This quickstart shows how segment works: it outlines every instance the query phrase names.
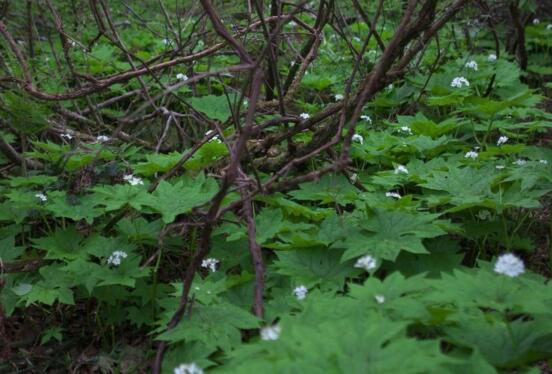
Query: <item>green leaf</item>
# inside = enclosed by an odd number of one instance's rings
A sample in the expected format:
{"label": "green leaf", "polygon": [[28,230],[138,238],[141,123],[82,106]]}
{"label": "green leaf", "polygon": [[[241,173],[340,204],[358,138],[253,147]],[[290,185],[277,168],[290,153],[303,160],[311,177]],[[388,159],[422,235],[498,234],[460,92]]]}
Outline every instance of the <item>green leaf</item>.
{"label": "green leaf", "polygon": [[183,177],[173,184],[166,181],[161,181],[154,193],[145,197],[141,202],[143,205],[148,206],[155,211],[161,213],[163,222],[168,223],[173,222],[177,215],[187,213],[193,208],[207,202],[213,197],[217,190],[217,184],[215,180],[211,178],[206,178],[202,173],[194,179],[187,177]]}
{"label": "green leaf", "polygon": [[[206,95],[208,96],[196,97],[191,98],[191,104],[194,109],[208,116],[209,118],[223,122],[230,118],[231,113],[226,96],[222,96]],[[232,98],[230,98],[230,99],[232,103]]]}

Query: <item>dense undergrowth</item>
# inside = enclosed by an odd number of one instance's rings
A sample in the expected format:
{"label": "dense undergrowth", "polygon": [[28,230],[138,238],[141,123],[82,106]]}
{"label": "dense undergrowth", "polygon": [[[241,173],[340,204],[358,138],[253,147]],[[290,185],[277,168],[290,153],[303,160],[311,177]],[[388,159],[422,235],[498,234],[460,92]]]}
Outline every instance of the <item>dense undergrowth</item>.
{"label": "dense undergrowth", "polygon": [[[243,73],[228,72],[181,85],[193,77],[240,62],[234,53],[224,53],[187,65],[175,65],[158,74],[113,84],[84,98],[56,102],[40,100],[6,81],[0,81],[0,138],[28,162],[21,166],[8,153],[0,154],[0,224],[2,372],[135,372],[148,371],[159,342],[167,342],[162,372],[180,374],[206,371],[236,373],[453,373],[540,372],[552,356],[552,290],[550,285],[552,154],[550,146],[552,51],[552,18],[536,20],[536,4],[519,5],[529,15],[525,27],[527,70],[500,43],[497,51],[493,34],[476,9],[466,9],[449,22],[410,64],[407,74],[377,92],[366,104],[354,129],[348,167],[278,191],[255,194],[252,203],[256,242],[262,249],[265,269],[262,314],[254,313],[257,269],[251,259],[251,240],[238,186],[230,190],[221,203],[222,215],[209,232],[209,253],[199,264],[181,320],[174,328],[166,329],[181,303],[183,282],[205,233],[202,223],[220,189],[236,126],[252,103],[240,94]],[[326,25],[319,49],[285,110],[296,121],[265,128],[264,136],[274,136],[315,117],[327,107],[348,99],[347,83],[370,29],[348,2],[335,2],[335,12],[349,21],[338,30]],[[88,76],[107,76],[132,67],[124,53],[96,31],[90,13],[85,23],[70,27],[74,42],[66,49],[54,35],[35,39],[29,64],[39,88],[52,94],[77,86],[63,75],[63,50],[70,54],[74,69]],[[119,3],[112,8],[115,21],[124,23],[118,34],[135,61],[148,61],[161,53],[168,59],[177,42],[168,35],[163,13],[153,4],[143,6],[147,28]],[[246,173],[258,181],[270,181],[289,152],[289,143],[300,149],[317,139],[320,129],[306,129],[258,154],[256,140],[249,140]],[[189,48],[195,53],[215,43],[215,35],[194,30],[199,13],[177,18],[176,1],[167,1],[170,20],[196,43]],[[290,35],[282,47],[279,73],[286,75],[304,40],[297,22],[287,23],[282,32]],[[377,26],[383,43],[388,45],[399,25],[401,4],[387,1]],[[289,176],[307,174],[332,164],[342,141],[289,171]],[[5,39],[0,42],[2,76],[22,74],[21,67]],[[383,54],[373,37],[366,46],[358,75],[369,74]],[[236,29],[249,24],[240,5],[224,5],[221,18]],[[130,97],[101,107],[98,103],[141,89],[144,84],[160,110],[148,109],[148,99]],[[255,114],[257,124],[283,115],[261,107]],[[263,49],[260,35],[241,40],[250,52]],[[71,2],[54,1],[63,18],[71,19]],[[494,23],[501,42],[508,34],[508,18]],[[128,109],[140,105],[140,115],[155,114],[136,123]],[[312,12],[298,12],[297,21],[312,24]],[[377,4],[362,3],[373,17]],[[4,18],[16,34],[21,25]],[[178,163],[192,149],[196,152],[184,162]],[[162,94],[167,86],[174,86],[171,95]],[[13,15],[25,11],[16,4]]]}

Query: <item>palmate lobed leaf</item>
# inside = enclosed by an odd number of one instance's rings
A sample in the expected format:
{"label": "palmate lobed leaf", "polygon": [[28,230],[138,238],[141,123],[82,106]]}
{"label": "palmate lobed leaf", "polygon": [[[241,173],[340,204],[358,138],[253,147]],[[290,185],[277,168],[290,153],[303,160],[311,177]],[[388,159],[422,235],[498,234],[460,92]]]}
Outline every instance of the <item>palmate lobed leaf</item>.
{"label": "palmate lobed leaf", "polygon": [[211,178],[206,178],[203,174],[199,174],[195,179],[190,177],[184,177],[176,181],[174,184],[166,181],[161,181],[155,191],[151,194],[143,196],[138,200],[142,205],[150,207],[153,210],[161,214],[164,223],[172,223],[177,215],[187,213],[193,208],[207,202],[213,197],[217,190],[217,184],[215,180]]}
{"label": "palmate lobed leaf", "polygon": [[401,250],[413,253],[428,253],[422,242],[422,239],[440,236],[447,233],[438,225],[438,215],[419,212],[415,214],[392,210],[375,209],[373,213],[352,216],[349,221],[350,230],[346,237],[331,246],[346,249],[341,259],[346,260],[367,254],[388,260],[394,260]]}

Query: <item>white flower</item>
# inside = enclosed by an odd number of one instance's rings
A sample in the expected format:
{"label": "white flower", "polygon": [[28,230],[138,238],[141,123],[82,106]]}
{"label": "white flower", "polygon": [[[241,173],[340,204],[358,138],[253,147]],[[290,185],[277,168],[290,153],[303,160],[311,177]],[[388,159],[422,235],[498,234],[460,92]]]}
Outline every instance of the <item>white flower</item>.
{"label": "white flower", "polygon": [[163,40],[162,38],[162,43],[166,45],[169,45],[173,42],[169,39],[165,38]]}
{"label": "white flower", "polygon": [[298,24],[294,21],[291,21],[287,24],[291,27],[296,27],[297,25]]}
{"label": "white flower", "polygon": [[70,140],[74,137],[69,133],[65,133],[60,135],[62,138],[66,138],[66,139]]}
{"label": "white flower", "polygon": [[491,54],[489,54],[487,59],[489,62],[493,62],[497,60],[497,55],[493,53]]}
{"label": "white flower", "polygon": [[70,46],[74,48],[75,47],[77,46],[77,43],[74,41],[70,41]]}
{"label": "white flower", "polygon": [[478,153],[474,151],[470,151],[466,153],[464,157],[467,158],[469,158],[474,159],[478,157]]}
{"label": "white flower", "polygon": [[364,140],[362,136],[363,135],[358,134],[354,134],[352,137],[352,141],[355,142],[360,142],[358,143],[363,144]]}
{"label": "white flower", "polygon": [[537,25],[541,22],[540,21],[538,18],[534,18],[536,19],[533,19],[532,23],[535,25]]}
{"label": "white flower", "polygon": [[546,28],[548,30],[552,30],[552,24],[548,24]]}
{"label": "white flower", "polygon": [[388,197],[396,198],[397,199],[401,199],[401,195],[399,193],[393,192],[386,192],[385,196]]}
{"label": "white flower", "polygon": [[369,255],[365,255],[357,260],[354,266],[356,268],[362,268],[368,271],[375,269],[377,266],[377,260],[373,257]]}
{"label": "white flower", "polygon": [[34,197],[36,197],[42,202],[46,202],[48,200],[47,196],[43,193],[38,193],[34,195],[36,196]]}
{"label": "white flower", "polygon": [[496,165],[496,169],[499,170],[501,170],[505,168],[505,165]]}
{"label": "white flower", "polygon": [[464,86],[469,87],[470,85],[469,81],[466,78],[462,77],[455,77],[451,83],[451,87],[456,88],[461,88]]}
{"label": "white flower", "polygon": [[540,159],[539,162],[540,163],[546,165],[548,164],[548,161],[544,159]]}
{"label": "white flower", "polygon": [[133,186],[139,185],[143,185],[144,184],[142,179],[131,174],[129,174],[124,176],[123,175],[123,179]]}
{"label": "white flower", "polygon": [[506,143],[509,139],[507,136],[500,136],[497,142],[497,146],[501,146],[501,145]]}
{"label": "white flower", "polygon": [[360,42],[362,40],[360,38],[355,36],[354,38],[353,36],[353,40],[357,42]]}
{"label": "white flower", "polygon": [[334,97],[336,101],[339,101],[344,99],[344,95],[340,94],[335,94]]}
{"label": "white flower", "polygon": [[389,91],[393,90],[394,86],[393,84],[389,84],[386,88],[387,91]]}
{"label": "white flower", "polygon": [[494,267],[494,271],[497,273],[506,275],[510,277],[516,277],[521,274],[524,273],[525,269],[523,261],[515,255],[510,253],[506,253],[498,257],[498,259]]}
{"label": "white flower", "polygon": [[394,174],[398,174],[402,173],[407,174],[409,173],[407,168],[405,166],[401,165],[397,165],[394,170]]}
{"label": "white flower", "polygon": [[119,250],[118,251],[114,251],[109,257],[107,261],[108,266],[109,265],[118,266],[121,264],[122,259],[127,258],[128,256],[126,252]]}
{"label": "white flower", "polygon": [[189,79],[188,76],[182,73],[178,73],[176,76],[176,79],[181,81],[185,81]]}
{"label": "white flower", "polygon": [[411,135],[412,135],[412,131],[410,127],[408,126],[403,126],[399,128],[398,131],[401,132]]}
{"label": "white flower", "polygon": [[370,123],[372,123],[372,120],[370,116],[366,115],[362,115],[361,114],[360,119],[366,121]]}
{"label": "white flower", "polygon": [[474,60],[470,60],[472,61],[468,61],[465,65],[466,68],[468,68],[472,69],[476,71],[478,70],[478,65],[476,61]]}
{"label": "white flower", "polygon": [[196,363],[192,362],[193,363],[186,363],[181,364],[177,367],[175,367],[173,373],[176,374],[203,374],[204,372]]}
{"label": "white flower", "polygon": [[96,139],[99,142],[106,142],[110,140],[110,137],[103,135],[99,135],[101,136],[97,136]]}
{"label": "white flower", "polygon": [[358,179],[358,175],[357,173],[353,173],[350,178],[350,179],[352,183],[356,183],[356,182]]}
{"label": "white flower", "polygon": [[308,289],[306,286],[302,285],[299,286],[293,289],[293,294],[297,299],[298,300],[304,300],[306,297],[308,293]]}
{"label": "white flower", "polygon": [[374,297],[377,303],[381,304],[385,302],[385,296],[380,294],[376,294]]}
{"label": "white flower", "polygon": [[201,267],[205,268],[209,268],[211,272],[215,272],[216,270],[216,265],[220,262],[218,259],[212,258],[209,258],[202,260]]}
{"label": "white flower", "polygon": [[299,116],[301,119],[306,120],[310,118],[310,115],[307,113],[301,113]]}
{"label": "white flower", "polygon": [[268,326],[261,329],[260,333],[261,335],[261,339],[267,341],[273,341],[278,339],[280,335],[281,331],[281,327],[279,325],[275,325],[273,326]]}
{"label": "white flower", "polygon": [[528,161],[521,159],[519,159],[515,161],[512,163],[518,166],[524,166],[527,162]]}

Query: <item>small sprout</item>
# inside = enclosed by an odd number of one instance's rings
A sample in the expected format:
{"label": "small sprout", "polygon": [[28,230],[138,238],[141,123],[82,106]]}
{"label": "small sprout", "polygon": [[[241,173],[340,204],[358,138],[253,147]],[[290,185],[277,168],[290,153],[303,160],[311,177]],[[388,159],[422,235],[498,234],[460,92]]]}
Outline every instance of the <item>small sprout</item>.
{"label": "small sprout", "polygon": [[42,202],[46,202],[48,200],[47,196],[43,193],[38,193],[34,195],[36,196],[34,197],[36,197]]}
{"label": "small sprout", "polygon": [[201,265],[202,268],[207,268],[212,272],[216,272],[216,267],[219,262],[221,262],[217,259],[213,258],[206,258],[208,259],[203,259]]}
{"label": "small sprout", "polygon": [[399,193],[395,192],[386,192],[385,196],[388,197],[399,199],[401,199],[401,195]]}
{"label": "small sprout", "polygon": [[274,326],[269,326],[262,328],[260,332],[261,338],[262,340],[269,341],[274,341],[278,339],[281,333],[281,327],[278,325],[272,325]]}
{"label": "small sprout", "polygon": [[494,267],[494,271],[499,274],[503,274],[509,277],[516,277],[525,272],[525,267],[523,261],[515,255],[510,253],[506,253],[498,257],[498,259]]}
{"label": "small sprout", "polygon": [[108,266],[109,265],[118,266],[121,264],[122,260],[123,259],[128,257],[127,253],[121,250],[117,250],[119,251],[114,251],[109,257],[107,261]]}
{"label": "small sprout", "polygon": [[478,153],[474,151],[470,151],[466,153],[464,157],[467,158],[476,159],[478,157]]}
{"label": "small sprout", "polygon": [[131,174],[129,174],[124,176],[123,175],[123,179],[133,186],[139,185],[143,185],[144,184],[142,179]]}
{"label": "small sprout", "polygon": [[507,136],[500,136],[497,142],[497,146],[501,146],[501,145],[506,143],[509,139]]}
{"label": "small sprout", "polygon": [[367,271],[368,272],[371,270],[375,269],[377,266],[377,260],[373,257],[370,255],[366,255],[364,256],[359,258],[356,262],[354,266],[356,268],[361,268]]}
{"label": "small sprout", "polygon": [[376,294],[374,297],[374,299],[375,299],[377,303],[381,304],[385,302],[385,296],[380,294]]}
{"label": "small sprout", "polygon": [[397,165],[394,170],[394,174],[399,174],[404,173],[402,174],[407,174],[409,173],[407,168],[403,165]]}
{"label": "small sprout", "polygon": [[478,65],[476,61],[474,60],[470,60],[472,61],[468,61],[465,65],[466,68],[473,69],[475,71],[479,70],[478,69]]}
{"label": "small sprout", "polygon": [[358,134],[354,134],[352,137],[352,141],[355,142],[360,142],[358,143],[363,144],[364,142],[364,137],[363,139],[362,135]]}
{"label": "small sprout", "polygon": [[465,87],[463,86],[469,87],[470,85],[469,81],[465,78],[463,77],[455,77],[451,83],[451,87],[456,88],[460,88]]}
{"label": "small sprout", "polygon": [[298,300],[304,300],[306,297],[308,293],[308,289],[306,286],[302,285],[299,286],[293,289],[293,294],[297,299]]}
{"label": "small sprout", "polygon": [[193,363],[185,363],[178,365],[180,366],[175,367],[173,373],[176,374],[203,374],[204,372],[196,363],[192,362]]}
{"label": "small sprout", "polygon": [[310,115],[307,113],[301,113],[299,116],[301,119],[306,120],[310,118]]}

